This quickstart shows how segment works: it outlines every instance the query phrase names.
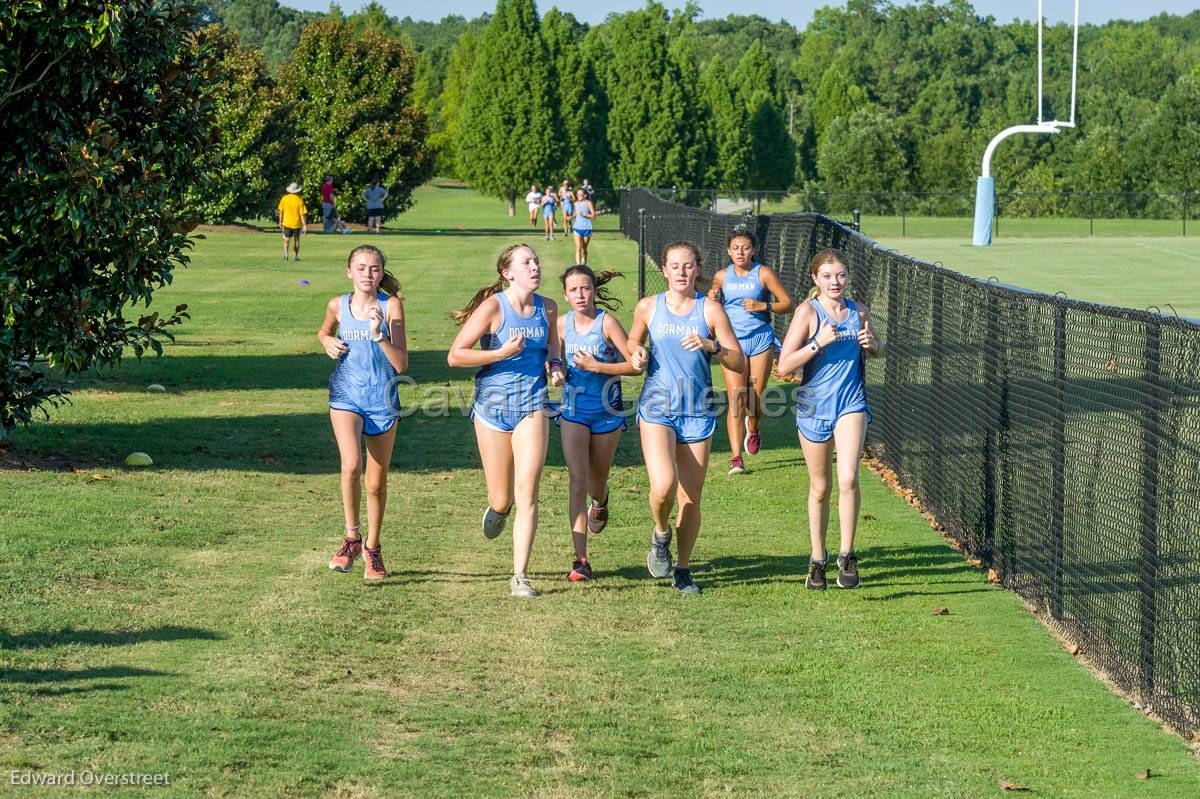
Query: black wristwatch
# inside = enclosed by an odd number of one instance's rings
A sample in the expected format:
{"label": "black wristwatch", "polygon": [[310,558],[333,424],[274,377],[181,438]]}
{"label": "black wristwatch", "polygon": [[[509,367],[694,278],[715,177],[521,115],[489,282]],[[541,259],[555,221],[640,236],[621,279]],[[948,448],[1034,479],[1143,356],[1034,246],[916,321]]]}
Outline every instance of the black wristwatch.
{"label": "black wristwatch", "polygon": [[714,352],[711,354],[718,356],[720,355],[723,349],[721,344],[718,339],[713,339],[713,341],[715,348]]}

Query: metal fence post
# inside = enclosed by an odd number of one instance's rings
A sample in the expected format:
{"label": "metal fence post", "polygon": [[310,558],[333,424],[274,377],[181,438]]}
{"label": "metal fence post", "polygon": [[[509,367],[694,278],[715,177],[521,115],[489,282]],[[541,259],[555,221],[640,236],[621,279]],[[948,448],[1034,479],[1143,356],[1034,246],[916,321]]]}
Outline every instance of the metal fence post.
{"label": "metal fence post", "polygon": [[1089,219],[1089,236],[1094,236],[1094,192],[1088,191]]}
{"label": "metal fence post", "polygon": [[1142,505],[1139,566],[1137,570],[1140,613],[1139,648],[1141,672],[1141,688],[1144,702],[1149,703],[1155,688],[1156,591],[1158,583],[1158,568],[1157,523],[1160,443],[1164,443],[1163,430],[1163,410],[1169,401],[1163,388],[1161,364],[1161,322],[1156,319],[1147,323],[1145,380],[1150,389],[1151,399],[1145,406],[1145,433],[1143,439]]}
{"label": "metal fence post", "polygon": [[[943,317],[944,299],[944,275],[938,270],[932,274],[931,289],[931,321],[930,386],[933,418],[940,421],[946,418],[944,382],[943,374],[946,357],[945,349],[946,343]],[[932,443],[932,462],[930,472],[934,479],[943,474],[945,436],[935,436]],[[938,506],[943,506],[941,492],[933,499]]]}
{"label": "metal fence post", "polygon": [[1001,305],[997,293],[989,287],[985,296],[986,322],[984,393],[992,411],[989,415],[989,426],[985,439],[984,502],[984,545],[980,557],[990,565],[994,563],[995,539],[998,518],[997,491],[999,480],[1001,451],[1000,444],[1007,425],[1007,380],[1001,362],[1003,326],[1000,319]]}
{"label": "metal fence post", "polygon": [[884,371],[883,401],[886,414],[886,425],[885,440],[887,445],[886,454],[888,464],[898,473],[902,466],[903,437],[900,432],[899,416],[900,400],[900,353],[903,349],[900,340],[900,314],[899,259],[893,255],[888,257],[887,337]]}
{"label": "metal fence post", "polygon": [[906,238],[906,204],[907,194],[901,193],[900,205],[901,209],[902,225],[901,236]]}
{"label": "metal fence post", "polygon": [[1182,233],[1183,237],[1187,237],[1187,232],[1188,202],[1188,192],[1183,192],[1182,195],[1183,216],[1182,225]]}
{"label": "metal fence post", "polygon": [[1051,616],[1056,619],[1061,618],[1063,602],[1064,556],[1065,542],[1064,535],[1065,505],[1065,410],[1066,304],[1057,301],[1054,305],[1054,362],[1052,390],[1051,449],[1051,473],[1050,477],[1051,499],[1051,518],[1050,522],[1052,579],[1051,590]]}
{"label": "metal fence post", "polygon": [[641,207],[638,211],[638,293],[639,299],[645,296],[645,287],[646,283],[645,274],[646,248],[645,247],[645,209]]}

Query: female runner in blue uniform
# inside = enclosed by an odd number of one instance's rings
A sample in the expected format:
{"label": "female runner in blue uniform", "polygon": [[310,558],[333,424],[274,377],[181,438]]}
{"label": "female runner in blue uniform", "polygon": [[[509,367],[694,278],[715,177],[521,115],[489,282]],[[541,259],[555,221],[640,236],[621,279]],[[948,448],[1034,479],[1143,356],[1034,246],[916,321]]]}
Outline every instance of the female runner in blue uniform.
{"label": "female runner in blue uniform", "polygon": [[513,573],[509,587],[513,596],[537,596],[526,573],[537,526],[539,485],[548,446],[547,373],[555,386],[563,384],[562,362],[556,357],[547,359],[548,353],[559,353],[556,303],[536,294],[541,282],[540,264],[533,248],[526,244],[515,244],[502,251],[497,262],[498,280],[478,292],[467,306],[451,316],[462,326],[448,353],[449,366],[479,367],[471,415],[487,483],[489,504],[482,521],[483,535],[490,540],[500,535],[515,500],[517,513],[513,533]]}
{"label": "female runner in blue uniform", "polygon": [[[648,368],[638,408],[638,424],[650,485],[649,501],[654,524],[647,566],[652,576],[662,578],[672,573],[670,515],[676,501],[679,507],[676,523],[678,535],[678,560],[674,567],[673,587],[686,594],[700,593],[690,573],[690,558],[700,528],[700,501],[710,453],[716,413],[712,395],[710,360],[716,354],[723,368],[740,373],[746,362],[723,307],[697,292],[697,282],[702,279],[701,257],[697,247],[688,241],[666,245],[659,264],[669,288],[664,292],[638,301],[629,338],[630,363],[638,370]],[[649,338],[650,351],[644,347]]]}
{"label": "female runner in blue uniform", "polygon": [[574,235],[577,264],[586,264],[590,239],[592,232],[595,213],[591,201],[587,197],[583,189],[579,189],[574,207],[573,233]]}
{"label": "female runner in blue uniform", "polygon": [[[364,579],[377,582],[387,576],[382,557],[380,535],[386,502],[387,474],[396,432],[395,423],[399,413],[395,378],[408,367],[403,300],[397,280],[386,270],[386,256],[376,246],[362,245],[351,251],[346,272],[354,287],[352,292],[330,299],[317,339],[337,365],[328,383],[330,416],[341,460],[341,491],[345,521],[345,535],[339,549],[328,565],[331,570],[349,573],[359,555],[366,553]],[[360,532],[361,479],[366,484],[368,527],[365,550]],[[365,441],[367,464],[363,475],[360,439]]]}
{"label": "female runner in blue uniform", "polygon": [[569,181],[564,180],[561,185],[558,194],[562,211],[563,233],[565,237],[571,229],[572,219],[574,212],[573,193],[570,187]]}
{"label": "female runner in blue uniform", "polygon": [[554,236],[554,222],[557,203],[557,197],[552,186],[548,185],[541,198],[542,210],[546,240],[553,240]]}
{"label": "female runner in blue uniform", "polygon": [[715,275],[710,295],[714,300],[723,297],[724,306],[741,348],[749,363],[749,374],[723,369],[728,396],[727,429],[732,455],[729,475],[742,474],[745,470],[742,454],[757,455],[761,446],[760,423],[763,411],[762,400],[778,344],[771,323],[771,314],[789,314],[795,306],[791,295],[771,268],[754,261],[756,238],[747,227],[737,227],[728,235],[727,248],[731,263]]}
{"label": "female runner in blue uniform", "polygon": [[816,253],[809,266],[815,286],[794,316],[782,346],[778,369],[782,376],[803,367],[804,381],[798,392],[796,422],[809,476],[808,513],[812,551],[806,587],[824,591],[827,558],[825,544],[830,505],[831,455],[836,448],[838,469],[840,537],[837,585],[845,589],[859,586],[858,564],[854,546],[860,499],[858,476],[859,461],[871,415],[866,402],[862,355],[878,356],[882,345],[871,329],[867,306],[844,297],[848,279],[845,255],[834,248]]}
{"label": "female runner in blue uniform", "polygon": [[[601,533],[608,521],[608,477],[622,430],[626,427],[621,392],[621,376],[638,374],[630,364],[619,359],[627,357],[628,345],[626,332],[617,318],[606,311],[619,307],[620,301],[609,296],[603,286],[622,274],[618,272],[595,272],[581,263],[566,270],[561,277],[566,300],[572,309],[558,319],[558,333],[563,345],[566,373],[561,414],[558,418],[564,455],[569,473],[569,520],[575,552],[575,560],[568,575],[570,581],[591,580],[592,570],[587,551],[587,533]],[[589,493],[592,498],[591,506],[586,506]]]}

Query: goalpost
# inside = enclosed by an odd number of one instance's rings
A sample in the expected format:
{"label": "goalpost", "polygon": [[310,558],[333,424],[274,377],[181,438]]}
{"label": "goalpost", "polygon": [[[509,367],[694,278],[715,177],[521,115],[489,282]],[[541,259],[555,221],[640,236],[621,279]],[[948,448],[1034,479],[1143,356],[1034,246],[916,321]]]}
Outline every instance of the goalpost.
{"label": "goalpost", "polygon": [[1043,82],[1043,31],[1044,25],[1043,0],[1038,0],[1038,46],[1037,123],[1012,126],[998,133],[988,144],[983,157],[981,175],[977,180],[973,241],[973,246],[989,246],[992,242],[992,229],[995,205],[994,179],[991,174],[991,160],[998,145],[1009,136],[1020,133],[1038,133],[1053,134],[1064,128],[1074,128],[1075,124],[1079,23],[1079,0],[1074,1],[1074,24],[1071,81],[1070,115],[1067,121],[1054,120],[1044,121]]}

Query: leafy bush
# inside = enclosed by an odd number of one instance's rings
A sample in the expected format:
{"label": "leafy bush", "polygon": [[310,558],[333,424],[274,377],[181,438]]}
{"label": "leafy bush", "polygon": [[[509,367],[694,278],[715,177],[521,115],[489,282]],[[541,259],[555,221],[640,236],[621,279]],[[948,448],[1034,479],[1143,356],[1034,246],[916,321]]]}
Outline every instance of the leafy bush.
{"label": "leafy bush", "polygon": [[63,401],[64,391],[49,381],[45,366],[60,367],[65,374],[118,361],[127,347],[140,357],[147,349],[159,353],[170,328],[187,316],[184,307],[127,318],[131,305],[150,304],[154,290],[170,283],[174,267],[187,263],[188,232],[194,225],[182,209],[185,195],[203,176],[202,152],[213,144],[210,92],[217,80],[216,63],[203,51],[194,32],[199,19],[198,4],[186,0],[46,3],[35,0],[14,0],[0,10],[0,114],[6,131],[0,150],[0,182],[5,200],[0,210],[0,431],[30,421],[35,410]]}

